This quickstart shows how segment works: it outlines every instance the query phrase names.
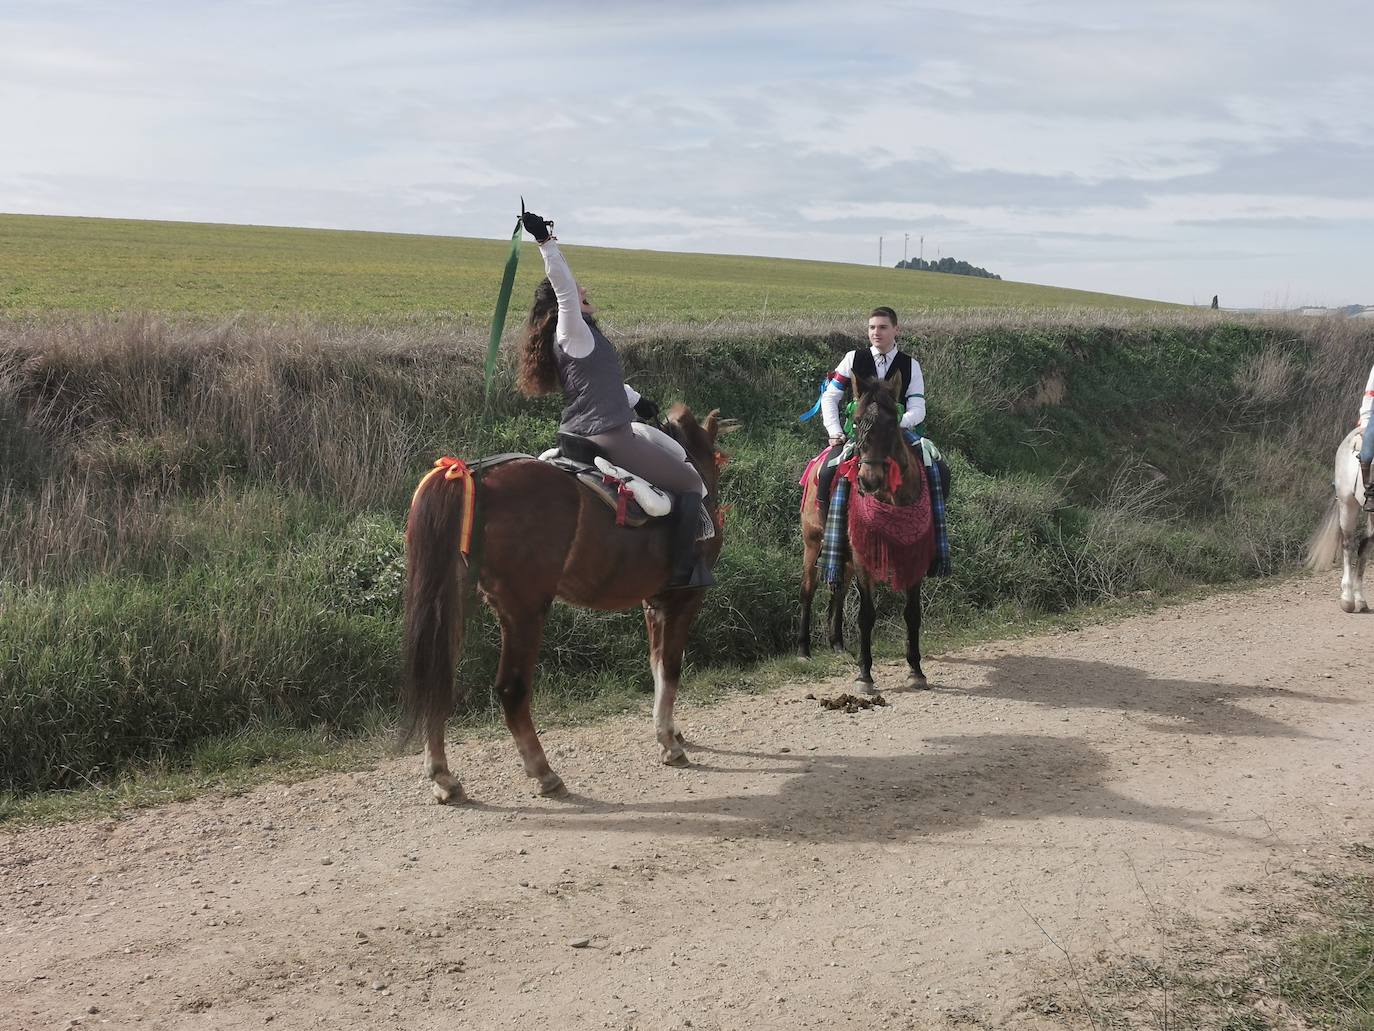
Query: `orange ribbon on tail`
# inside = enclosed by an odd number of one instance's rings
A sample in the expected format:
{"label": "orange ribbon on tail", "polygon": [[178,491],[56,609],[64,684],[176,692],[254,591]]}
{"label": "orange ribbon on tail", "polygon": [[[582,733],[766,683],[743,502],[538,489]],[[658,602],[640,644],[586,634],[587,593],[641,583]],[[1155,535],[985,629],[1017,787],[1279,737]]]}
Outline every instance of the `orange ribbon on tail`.
{"label": "orange ribbon on tail", "polygon": [[476,484],[472,471],[463,460],[447,456],[437,459],[434,466],[422,479],[417,487],[412,499],[412,507],[420,493],[431,479],[442,473],[444,480],[461,480],[463,490],[459,546],[460,551],[465,557],[470,553],[475,521],[476,495]]}

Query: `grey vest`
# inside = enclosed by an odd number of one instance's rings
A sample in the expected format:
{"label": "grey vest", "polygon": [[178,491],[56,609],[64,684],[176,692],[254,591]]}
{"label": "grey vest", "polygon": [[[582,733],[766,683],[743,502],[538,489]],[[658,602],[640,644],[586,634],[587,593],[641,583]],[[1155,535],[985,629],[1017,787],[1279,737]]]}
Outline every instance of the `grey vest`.
{"label": "grey vest", "polygon": [[592,351],[584,357],[574,359],[555,343],[554,350],[560,382],[567,402],[561,416],[559,431],[582,436],[589,436],[607,432],[629,424],[633,419],[633,412],[625,395],[623,371],[616,349],[596,327],[588,322],[595,343]]}

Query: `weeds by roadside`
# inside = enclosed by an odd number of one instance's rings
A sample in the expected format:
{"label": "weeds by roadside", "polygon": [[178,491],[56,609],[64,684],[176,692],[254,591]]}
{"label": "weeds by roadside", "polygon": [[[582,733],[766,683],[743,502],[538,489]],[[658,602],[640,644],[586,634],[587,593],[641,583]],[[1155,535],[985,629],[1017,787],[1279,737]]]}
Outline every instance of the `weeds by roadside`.
{"label": "weeds by roadside", "polygon": [[[212,324],[139,317],[0,322],[0,788],[15,792],[113,782],[122,770],[149,763],[181,768],[202,744],[268,726],[350,735],[392,700],[396,676],[403,517],[412,486],[436,454],[542,449],[553,436],[558,401],[519,401],[502,378],[490,432],[478,440],[480,334],[463,325],[377,326],[238,319]],[[1021,619],[1144,592],[1166,594],[1196,583],[1230,583],[1284,569],[1297,555],[1325,496],[1330,449],[1349,420],[1374,350],[1374,327],[1308,322],[1225,321],[1203,315],[985,313],[910,319],[907,326],[931,383],[931,424],[955,471],[950,513],[956,576],[926,585],[929,621],[952,628],[1002,609]],[[688,652],[702,665],[748,665],[792,650],[796,623],[798,472],[819,445],[813,425],[797,423],[823,371],[856,342],[831,321],[809,320],[751,325],[621,327],[628,378],[647,394],[742,418],[723,483],[729,545]],[[539,676],[540,708],[645,684],[642,616],[554,608]],[[460,677],[469,687],[468,712],[485,712],[496,653],[490,619],[472,630]],[[885,602],[881,635],[898,636],[896,605]]]}
{"label": "weeds by roadside", "polygon": [[1352,860],[1333,869],[1298,873],[1296,888],[1282,894],[1266,886],[1236,885],[1248,901],[1248,915],[1228,926],[1207,929],[1174,914],[1161,918],[1161,943],[1157,956],[1099,954],[1082,964],[1087,975],[1066,991],[1042,993],[1022,1003],[1025,1010],[1066,1026],[1111,1029],[1258,1031],[1279,1027],[1331,1028],[1340,1031],[1368,1031],[1374,1027],[1374,866],[1374,847],[1356,843],[1347,848]]}

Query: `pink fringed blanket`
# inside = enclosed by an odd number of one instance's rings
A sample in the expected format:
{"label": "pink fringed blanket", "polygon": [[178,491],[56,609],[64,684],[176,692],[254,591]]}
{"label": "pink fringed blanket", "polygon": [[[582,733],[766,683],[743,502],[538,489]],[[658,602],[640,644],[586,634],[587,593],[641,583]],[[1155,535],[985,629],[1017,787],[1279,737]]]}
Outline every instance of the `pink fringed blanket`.
{"label": "pink fringed blanket", "polygon": [[856,560],[879,580],[886,582],[894,591],[903,592],[920,582],[930,568],[935,548],[930,492],[923,490],[916,504],[901,506],[889,505],[855,489],[851,495],[848,528],[851,547]]}

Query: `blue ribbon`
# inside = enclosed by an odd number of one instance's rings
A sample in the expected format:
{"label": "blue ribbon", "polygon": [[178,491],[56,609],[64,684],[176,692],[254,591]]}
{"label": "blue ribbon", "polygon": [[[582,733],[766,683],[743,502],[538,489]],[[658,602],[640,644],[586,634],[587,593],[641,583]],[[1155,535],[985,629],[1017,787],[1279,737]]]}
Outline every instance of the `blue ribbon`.
{"label": "blue ribbon", "polygon": [[826,391],[833,381],[833,377],[828,373],[827,376],[823,379],[818,397],[814,405],[806,412],[799,417],[799,421],[808,421],[820,412],[822,405],[822,400]]}

